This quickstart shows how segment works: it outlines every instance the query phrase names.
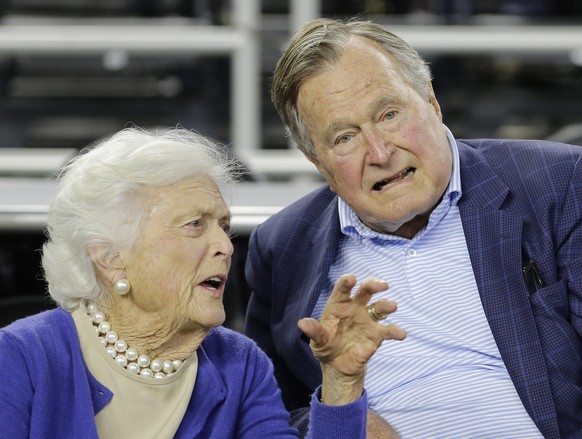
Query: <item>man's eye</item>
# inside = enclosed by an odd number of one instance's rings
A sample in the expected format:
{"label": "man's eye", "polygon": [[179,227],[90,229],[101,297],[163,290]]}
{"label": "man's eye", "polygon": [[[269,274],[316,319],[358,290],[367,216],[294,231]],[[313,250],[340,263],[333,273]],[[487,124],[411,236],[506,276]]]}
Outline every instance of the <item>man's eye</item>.
{"label": "man's eye", "polygon": [[389,111],[385,113],[383,117],[384,120],[388,120],[392,119],[396,116],[396,112],[394,111]]}
{"label": "man's eye", "polygon": [[352,139],[352,136],[347,134],[346,134],[337,138],[335,144],[347,143],[348,142]]}

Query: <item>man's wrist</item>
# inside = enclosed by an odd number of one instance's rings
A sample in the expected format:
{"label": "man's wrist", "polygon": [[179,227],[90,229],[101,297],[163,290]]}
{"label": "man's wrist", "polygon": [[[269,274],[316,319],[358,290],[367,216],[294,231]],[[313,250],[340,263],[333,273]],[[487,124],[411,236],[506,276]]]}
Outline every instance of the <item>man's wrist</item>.
{"label": "man's wrist", "polygon": [[365,375],[351,376],[346,376],[333,370],[324,371],[323,376],[320,401],[324,404],[336,406],[348,404],[362,397],[363,392]]}

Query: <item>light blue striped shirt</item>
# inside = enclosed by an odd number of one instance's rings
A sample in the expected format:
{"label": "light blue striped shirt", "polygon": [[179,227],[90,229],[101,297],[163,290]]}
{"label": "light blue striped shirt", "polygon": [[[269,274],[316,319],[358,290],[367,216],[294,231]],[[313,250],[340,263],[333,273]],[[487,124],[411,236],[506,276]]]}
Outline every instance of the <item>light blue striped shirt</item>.
{"label": "light blue striped shirt", "polygon": [[340,226],[344,235],[336,258],[330,270],[328,288],[319,299],[312,316],[319,318],[335,281],[344,273],[354,273],[358,280],[354,293],[365,278],[376,277],[387,281],[390,289],[375,295],[373,301],[385,296],[398,303],[398,310],[384,321],[397,323],[409,333],[405,341],[385,341],[369,362],[366,383],[370,407],[392,424],[404,439],[445,438],[488,438],[519,439],[542,438],[541,434],[525,410],[505,367],[484,314],[469,256],[457,202],[462,195],[459,166],[459,155],[455,140],[447,128],[453,159],[452,177],[443,199],[431,214],[427,226],[411,239],[377,233],[363,224],[347,204],[339,199]]}

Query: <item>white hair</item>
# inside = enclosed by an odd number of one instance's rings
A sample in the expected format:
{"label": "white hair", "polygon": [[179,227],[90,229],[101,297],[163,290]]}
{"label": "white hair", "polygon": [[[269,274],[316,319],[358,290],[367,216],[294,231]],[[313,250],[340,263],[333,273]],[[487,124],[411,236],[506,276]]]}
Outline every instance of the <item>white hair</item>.
{"label": "white hair", "polygon": [[43,245],[42,264],[49,293],[55,302],[66,309],[73,310],[84,300],[97,300],[107,294],[97,275],[89,250],[90,246],[96,244],[104,245],[115,251],[131,248],[139,235],[144,215],[147,211],[147,195],[150,189],[170,185],[188,177],[208,176],[216,183],[224,197],[226,189],[232,186],[237,180],[239,169],[236,161],[228,155],[226,150],[199,134],[183,128],[175,128],[151,130],[133,127],[125,129],[104,140],[86,148],[64,166],[57,176],[58,182],[56,195],[50,206],[47,227],[47,242]]}

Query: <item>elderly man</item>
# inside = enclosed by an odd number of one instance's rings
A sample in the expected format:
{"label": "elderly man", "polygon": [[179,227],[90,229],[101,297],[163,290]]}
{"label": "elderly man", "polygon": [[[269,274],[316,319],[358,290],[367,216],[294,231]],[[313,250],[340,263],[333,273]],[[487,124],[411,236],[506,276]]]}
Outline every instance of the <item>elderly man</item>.
{"label": "elderly man", "polygon": [[250,239],[246,273],[252,293],[247,315],[246,331],[272,359],[285,402],[297,426],[305,425],[309,393],[322,382],[315,359],[296,323],[301,317],[319,317],[337,279],[344,273],[354,274],[358,281],[371,277],[385,280],[389,287],[379,295],[398,302],[398,311],[388,316],[377,315],[371,303],[370,316],[386,324],[396,323],[408,332],[406,340],[384,343],[369,363],[365,383],[369,402],[368,437],[387,437],[394,433],[382,420],[388,421],[402,438],[558,438],[582,436],[582,147],[538,141],[494,140],[457,140],[442,122],[442,112],[432,89],[430,70],[414,49],[379,25],[368,22],[319,19],[301,26],[277,66],[273,80],[273,101],[292,138],[328,183],[277,214],[257,228]]}

